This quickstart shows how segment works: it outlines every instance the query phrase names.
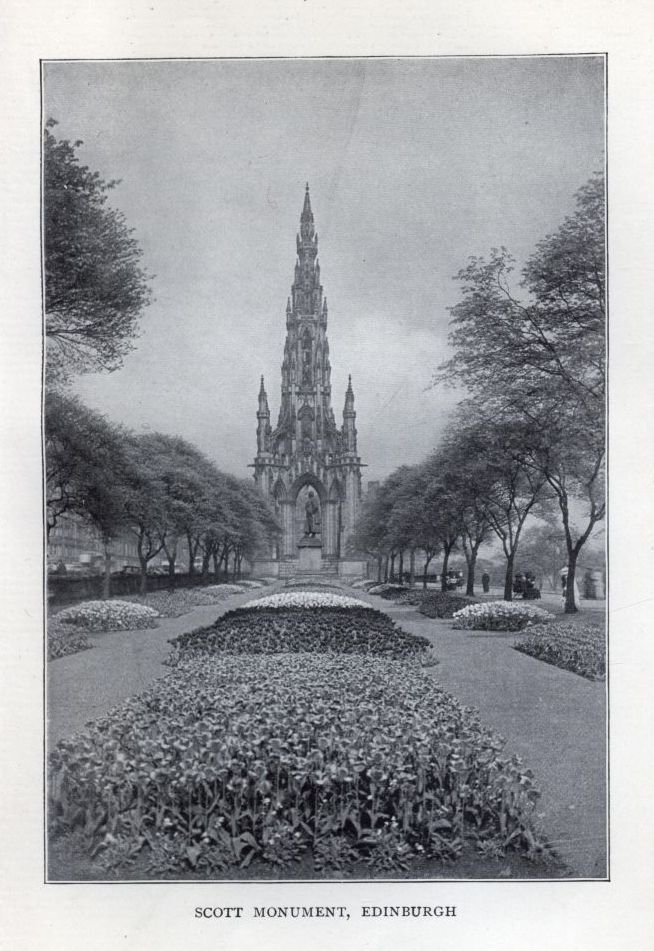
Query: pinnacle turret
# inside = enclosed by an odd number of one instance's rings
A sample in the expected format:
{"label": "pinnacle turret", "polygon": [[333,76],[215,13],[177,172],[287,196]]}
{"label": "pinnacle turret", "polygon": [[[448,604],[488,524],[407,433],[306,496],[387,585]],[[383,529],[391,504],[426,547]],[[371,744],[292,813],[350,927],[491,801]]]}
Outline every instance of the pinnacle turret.
{"label": "pinnacle turret", "polygon": [[258,397],[259,409],[258,415],[262,414],[268,416],[270,415],[267,397],[264,382],[264,377],[262,374],[261,379],[260,388]]}
{"label": "pinnacle turret", "polygon": [[356,439],[357,433],[355,426],[356,413],[354,407],[354,393],[352,387],[351,374],[348,377],[348,385],[345,396],[345,401],[343,413],[343,438],[346,451],[350,453],[356,453],[357,445]]}
{"label": "pinnacle turret", "polygon": [[313,240],[317,243],[317,235],[314,240],[315,232],[314,225],[314,218],[311,206],[308,181],[306,187],[303,207],[300,220],[300,240],[304,242]]}
{"label": "pinnacle turret", "polygon": [[348,385],[345,396],[344,417],[351,415],[355,415],[354,406],[354,393],[352,387],[351,374],[348,377]]}

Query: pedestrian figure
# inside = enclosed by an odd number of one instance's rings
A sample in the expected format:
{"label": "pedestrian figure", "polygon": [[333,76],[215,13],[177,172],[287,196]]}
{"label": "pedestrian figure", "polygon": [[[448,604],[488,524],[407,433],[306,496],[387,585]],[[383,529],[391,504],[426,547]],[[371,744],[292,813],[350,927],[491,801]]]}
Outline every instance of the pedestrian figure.
{"label": "pedestrian figure", "polygon": [[524,577],[522,573],[518,572],[515,576],[513,588],[513,593],[517,595],[524,595]]}
{"label": "pedestrian figure", "polygon": [[540,599],[541,596],[540,591],[536,586],[536,579],[534,573],[530,571],[525,573],[524,590],[523,598],[529,600]]}
{"label": "pedestrian figure", "polygon": [[484,572],[481,579],[482,583],[483,591],[485,594],[489,593],[490,583],[490,576],[488,572]]}

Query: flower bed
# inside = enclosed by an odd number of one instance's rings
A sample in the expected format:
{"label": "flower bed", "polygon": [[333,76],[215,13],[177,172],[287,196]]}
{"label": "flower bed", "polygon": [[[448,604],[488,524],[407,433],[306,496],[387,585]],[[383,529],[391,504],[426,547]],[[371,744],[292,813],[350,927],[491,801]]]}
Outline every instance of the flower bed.
{"label": "flower bed", "polygon": [[406,585],[386,583],[384,584],[376,585],[369,588],[368,593],[378,595],[387,600],[398,600],[406,593],[410,590]]}
{"label": "flower bed", "polygon": [[250,610],[243,608],[230,612],[217,620],[213,625],[180,635],[172,640],[173,652],[168,662],[173,665],[189,654],[211,654],[223,652],[246,654],[293,652],[325,653],[330,652],[384,656],[395,659],[413,657],[425,663],[434,663],[429,642],[426,638],[413,635],[398,628],[389,617],[365,605],[361,608],[327,608],[302,610],[295,607],[285,610],[277,608]]}
{"label": "flower bed", "polygon": [[513,645],[515,649],[545,662],[577,674],[591,680],[604,680],[606,675],[606,637],[602,626],[584,620],[579,622],[556,621],[546,625],[538,625],[531,628],[526,636]]}
{"label": "flower bed", "polygon": [[50,819],[54,832],[84,835],[89,852],[108,867],[128,866],[142,850],[151,876],[190,868],[209,876],[259,860],[281,869],[310,852],[316,868],[327,873],[357,860],[377,870],[407,868],[415,857],[457,858],[466,840],[536,856],[543,845],[531,822],[537,794],[531,774],[518,759],[503,755],[503,741],[483,727],[475,713],[463,707],[417,666],[370,657],[363,665],[335,655],[220,656],[190,658],[173,673],[88,728],[88,732],[58,744],[50,758]]}
{"label": "flower bed", "polygon": [[470,605],[458,611],[453,615],[455,629],[468,630],[518,631],[529,625],[537,623],[544,623],[554,618],[554,615],[529,603],[521,602],[489,601]]}
{"label": "flower bed", "polygon": [[48,620],[47,631],[47,652],[48,660],[52,660],[88,649],[92,648],[86,632],[73,625],[60,622],[55,617]]}
{"label": "flower bed", "polygon": [[207,585],[203,590],[208,593],[220,596],[221,598],[225,598],[242,593],[246,590],[246,587],[239,584],[222,583],[224,584]]}
{"label": "flower bed", "polygon": [[374,584],[367,587],[368,593],[381,596],[391,591],[396,590],[400,591],[405,590],[404,586],[384,582]]}
{"label": "flower bed", "polygon": [[197,607],[215,605],[232,596],[233,592],[224,592],[220,590],[225,586],[218,586],[179,588],[173,591],[164,590],[151,592],[144,595],[134,595],[124,599],[136,603],[143,604],[153,608],[162,616],[169,617],[177,617],[192,610]]}
{"label": "flower bed", "polygon": [[143,604],[119,600],[107,600],[105,601],[88,601],[68,607],[57,613],[56,618],[59,623],[70,624],[91,632],[141,629],[155,626],[160,616],[159,612],[153,608]]}
{"label": "flower bed", "polygon": [[330,592],[317,592],[313,590],[299,591],[283,592],[249,601],[242,608],[259,610],[266,609],[311,608],[369,608],[368,604],[360,600]]}
{"label": "flower bed", "polygon": [[328,589],[333,589],[342,590],[342,585],[336,578],[328,580],[324,578],[316,577],[302,577],[298,578],[291,578],[285,581],[285,587],[290,588],[303,590]]}
{"label": "flower bed", "polygon": [[422,596],[419,603],[419,610],[423,615],[433,618],[451,618],[458,612],[474,603],[473,599],[444,592],[431,592]]}

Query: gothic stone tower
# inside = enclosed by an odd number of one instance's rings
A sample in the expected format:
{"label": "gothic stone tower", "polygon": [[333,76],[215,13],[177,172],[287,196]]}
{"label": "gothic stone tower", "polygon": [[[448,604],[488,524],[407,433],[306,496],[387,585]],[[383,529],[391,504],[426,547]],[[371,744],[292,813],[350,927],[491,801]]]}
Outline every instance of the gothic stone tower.
{"label": "gothic stone tower", "polygon": [[[274,556],[279,562],[279,574],[286,575],[298,570],[336,570],[345,563],[347,543],[353,529],[361,496],[361,461],[357,453],[356,417],[351,378],[345,395],[342,427],[337,427],[331,401],[329,346],[327,338],[327,303],[320,280],[320,266],[317,259],[318,243],[307,183],[297,242],[297,258],[291,296],[286,307],[286,338],[282,365],[281,402],[277,426],[272,430],[267,397],[262,376],[257,416],[257,453],[254,463],[254,481],[275,507],[283,529],[283,536]],[[312,507],[316,513],[311,519],[306,513]]]}

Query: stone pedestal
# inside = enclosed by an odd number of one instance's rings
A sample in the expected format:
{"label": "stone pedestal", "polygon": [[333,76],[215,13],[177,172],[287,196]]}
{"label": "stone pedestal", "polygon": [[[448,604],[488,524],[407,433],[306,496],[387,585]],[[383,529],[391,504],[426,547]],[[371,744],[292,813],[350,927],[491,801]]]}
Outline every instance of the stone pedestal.
{"label": "stone pedestal", "polygon": [[322,545],[320,537],[316,536],[304,536],[298,544],[298,552],[299,558],[298,569],[302,572],[311,572],[320,573],[322,566]]}

